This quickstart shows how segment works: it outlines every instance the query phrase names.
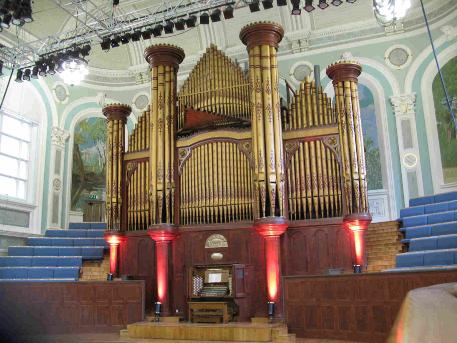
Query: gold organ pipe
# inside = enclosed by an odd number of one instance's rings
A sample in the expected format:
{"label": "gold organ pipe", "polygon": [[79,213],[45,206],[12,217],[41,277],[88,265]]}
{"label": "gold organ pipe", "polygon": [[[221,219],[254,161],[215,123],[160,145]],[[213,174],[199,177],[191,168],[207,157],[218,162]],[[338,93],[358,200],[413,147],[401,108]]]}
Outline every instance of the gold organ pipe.
{"label": "gold organ pipe", "polygon": [[314,142],[314,147],[316,151],[317,173],[317,175],[316,173],[318,188],[317,186],[318,194],[319,204],[317,212],[317,217],[323,217],[324,209],[323,189],[323,185],[322,172],[323,172],[322,157],[320,147],[321,142],[318,140]]}

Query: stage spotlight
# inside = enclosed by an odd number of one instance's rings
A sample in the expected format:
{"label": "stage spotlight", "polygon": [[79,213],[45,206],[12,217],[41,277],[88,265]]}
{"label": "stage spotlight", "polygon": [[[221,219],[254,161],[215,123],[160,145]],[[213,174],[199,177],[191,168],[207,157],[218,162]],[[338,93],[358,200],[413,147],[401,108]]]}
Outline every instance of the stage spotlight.
{"label": "stage spotlight", "polygon": [[209,24],[209,17],[208,13],[205,12],[200,15],[200,24]]}
{"label": "stage spotlight", "polygon": [[109,50],[110,48],[110,40],[109,38],[105,38],[100,44],[102,50]]}
{"label": "stage spotlight", "polygon": [[21,19],[26,23],[29,23],[33,21],[32,14],[32,10],[31,6],[30,1],[26,1],[28,2],[23,2],[23,6]]}
{"label": "stage spotlight", "polygon": [[291,13],[293,15],[300,15],[301,13],[300,4],[300,0],[292,0],[292,5],[293,7]]}
{"label": "stage spotlight", "polygon": [[269,301],[267,303],[268,312],[268,316],[269,320],[272,320],[274,318],[275,310],[275,302]]}
{"label": "stage spotlight", "polygon": [[252,0],[249,4],[250,13],[251,12],[255,12],[260,11],[259,0]]}
{"label": "stage spotlight", "polygon": [[164,26],[164,31],[166,34],[170,34],[174,32],[173,31],[174,23],[170,20],[166,21],[166,22]]}
{"label": "stage spotlight", "polygon": [[82,57],[85,57],[89,55],[91,48],[92,47],[88,44],[84,45],[80,50],[80,54],[81,52]]}
{"label": "stage spotlight", "polygon": [[150,29],[146,29],[141,32],[141,37],[142,35],[143,40],[147,40],[151,38],[151,31]]}
{"label": "stage spotlight", "polygon": [[14,10],[12,20],[12,24],[17,26],[21,26],[24,24],[24,20],[22,18],[22,8],[23,7],[19,6]]}
{"label": "stage spotlight", "polygon": [[111,47],[114,48],[119,47],[121,39],[119,36],[115,36],[111,41]]}
{"label": "stage spotlight", "polygon": [[135,42],[140,41],[141,33],[142,32],[138,30],[136,31],[131,34],[131,38],[132,42]]}
{"label": "stage spotlight", "polygon": [[23,82],[22,78],[23,74],[23,71],[22,70],[18,70],[17,73],[17,75],[15,81],[18,82]]}
{"label": "stage spotlight", "polygon": [[230,5],[227,5],[223,11],[224,19],[230,19],[234,18],[234,16],[233,11],[234,13],[234,8]]}
{"label": "stage spotlight", "polygon": [[287,4],[287,0],[277,0],[277,6],[286,6]]}
{"label": "stage spotlight", "polygon": [[332,5],[337,6],[338,6],[342,4],[342,0],[332,0]]}
{"label": "stage spotlight", "polygon": [[113,6],[115,6],[119,5],[119,0],[113,0]]}
{"label": "stage spotlight", "polygon": [[28,81],[30,81],[30,77],[31,71],[30,69],[25,69],[24,73],[23,74],[23,80]]}
{"label": "stage spotlight", "polygon": [[0,9],[0,15],[4,15],[8,13],[9,13],[9,7],[10,5],[9,0],[6,0],[3,5]]}
{"label": "stage spotlight", "polygon": [[305,0],[305,4],[304,8],[308,13],[313,11],[316,8],[313,5],[313,0]]}
{"label": "stage spotlight", "polygon": [[121,42],[122,44],[126,44],[130,41],[130,37],[131,37],[130,33],[125,33],[121,38]]}
{"label": "stage spotlight", "polygon": [[354,3],[358,0],[346,0],[347,3]]}
{"label": "stage spotlight", "polygon": [[43,62],[39,67],[39,73],[37,73],[41,76],[46,76],[47,67],[45,63]]}
{"label": "stage spotlight", "polygon": [[181,18],[177,20],[174,25],[175,25],[176,30],[179,31],[185,30],[185,20],[182,18]]}
{"label": "stage spotlight", "polygon": [[56,73],[55,68],[55,63],[53,62],[49,62],[48,65],[48,74],[53,75]]}
{"label": "stage spotlight", "polygon": [[31,78],[36,79],[38,79],[38,73],[39,69],[37,65],[35,65],[32,69]]}
{"label": "stage spotlight", "polygon": [[326,9],[329,5],[327,4],[327,0],[319,0],[318,8],[319,7],[321,9]]}
{"label": "stage spotlight", "polygon": [[273,0],[262,0],[263,7],[266,11],[266,9],[270,9],[273,8]]}
{"label": "stage spotlight", "polygon": [[155,38],[156,37],[161,36],[162,30],[163,30],[163,26],[160,24],[156,25],[153,29],[152,32]]}
{"label": "stage spotlight", "polygon": [[211,21],[213,22],[217,22],[221,21],[221,10],[217,8],[213,10],[210,16],[211,17]]}
{"label": "stage spotlight", "polygon": [[188,28],[195,27],[196,21],[197,21],[197,17],[194,15],[189,15],[189,16],[186,20],[186,24]]}
{"label": "stage spotlight", "polygon": [[12,15],[10,13],[6,13],[8,14],[5,14],[1,23],[1,26],[4,28],[9,28],[11,23]]}

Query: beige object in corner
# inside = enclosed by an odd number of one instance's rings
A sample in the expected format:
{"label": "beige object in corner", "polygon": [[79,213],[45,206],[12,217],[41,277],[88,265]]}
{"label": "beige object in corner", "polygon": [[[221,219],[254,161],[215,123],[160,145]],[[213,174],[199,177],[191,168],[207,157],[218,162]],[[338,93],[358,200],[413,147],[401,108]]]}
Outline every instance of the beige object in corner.
{"label": "beige object in corner", "polygon": [[402,305],[397,317],[393,328],[387,341],[389,343],[452,343],[457,342],[457,283],[447,283],[424,288],[414,289],[408,293]]}

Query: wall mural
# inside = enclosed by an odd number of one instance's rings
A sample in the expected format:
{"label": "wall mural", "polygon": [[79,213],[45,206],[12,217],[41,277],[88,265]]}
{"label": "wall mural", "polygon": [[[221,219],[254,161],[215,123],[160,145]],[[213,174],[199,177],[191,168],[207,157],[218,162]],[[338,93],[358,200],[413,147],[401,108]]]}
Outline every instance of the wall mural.
{"label": "wall mural", "polygon": [[378,134],[378,130],[376,118],[376,112],[373,95],[369,88],[359,83],[358,91],[359,89],[360,104],[365,151],[368,183],[368,190],[372,190],[383,189],[382,169]]}
{"label": "wall mural", "polygon": [[90,118],[81,121],[76,125],[74,135],[73,164],[72,173],[71,209],[81,211],[85,206],[86,202],[90,199],[104,200],[105,196],[105,171],[106,159],[105,154],[106,124],[106,120],[102,118]]}
{"label": "wall mural", "polygon": [[[457,182],[457,140],[456,135],[449,111],[447,107],[443,90],[438,75],[436,75],[432,86],[435,111],[440,148],[443,176],[444,183],[453,183]],[[457,57],[455,57],[442,68],[442,71],[448,91],[449,96],[454,110],[457,112]]]}

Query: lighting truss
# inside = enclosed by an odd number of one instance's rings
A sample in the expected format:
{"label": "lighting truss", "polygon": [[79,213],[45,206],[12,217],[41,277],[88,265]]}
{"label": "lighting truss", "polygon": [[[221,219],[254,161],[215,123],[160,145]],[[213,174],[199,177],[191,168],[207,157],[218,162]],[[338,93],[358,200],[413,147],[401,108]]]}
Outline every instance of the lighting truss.
{"label": "lighting truss", "polygon": [[[229,5],[234,6],[236,1],[228,0],[180,0],[174,1],[166,0],[138,9],[134,9],[128,12],[114,11],[109,7],[102,7],[96,4],[91,0],[52,0],[57,6],[74,18],[78,25],[73,29],[65,30],[48,37],[33,40],[19,39],[19,43],[12,43],[7,46],[0,46],[0,58],[7,67],[23,68],[31,65],[42,56],[51,54],[84,44],[93,44],[100,43],[106,38],[118,35],[122,35],[146,28],[150,28],[158,24],[162,24],[168,20],[174,20],[178,18],[187,18],[189,14],[197,15],[205,11],[210,11],[217,8],[224,8]],[[19,38],[29,34],[22,28],[18,27]]]}

